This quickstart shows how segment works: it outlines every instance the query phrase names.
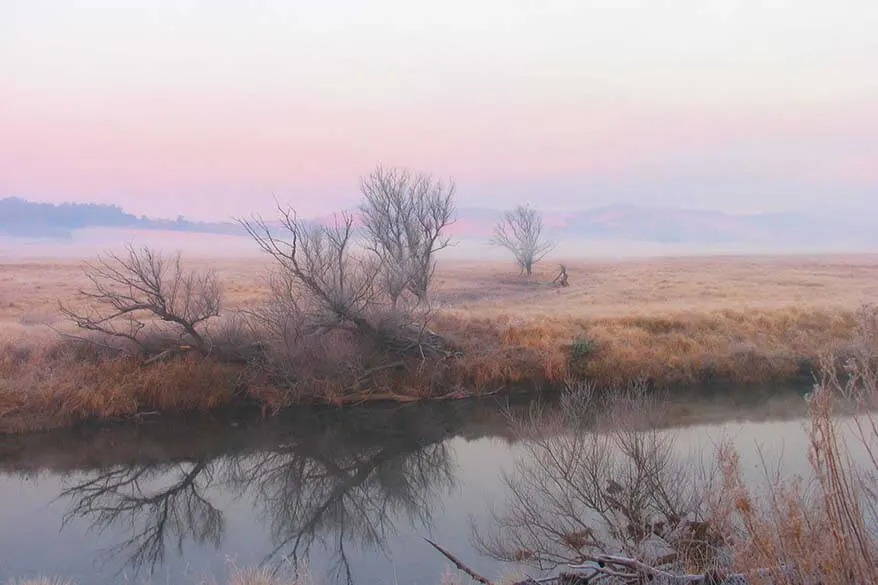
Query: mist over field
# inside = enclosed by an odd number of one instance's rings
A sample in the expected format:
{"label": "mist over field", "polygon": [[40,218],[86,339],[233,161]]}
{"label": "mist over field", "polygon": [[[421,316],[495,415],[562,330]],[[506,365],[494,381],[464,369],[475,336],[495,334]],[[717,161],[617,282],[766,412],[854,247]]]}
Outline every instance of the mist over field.
{"label": "mist over field", "polygon": [[[22,259],[51,258],[86,259],[109,250],[117,250],[129,242],[171,252],[180,251],[189,256],[209,258],[262,258],[262,253],[250,240],[242,236],[155,231],[139,231],[105,228],[90,228],[76,231],[69,240],[59,241],[34,238],[16,238],[0,235],[0,261],[11,261]],[[548,266],[555,260],[596,258],[600,259],[672,256],[775,254],[809,254],[878,252],[878,245],[864,246],[839,242],[828,245],[770,245],[741,242],[708,244],[690,243],[670,243],[576,237],[562,239],[545,262]],[[513,265],[508,253],[481,238],[458,237],[453,245],[437,254],[439,259],[459,261],[478,260],[506,261]]]}
{"label": "mist over field", "polygon": [[[557,259],[729,254],[795,254],[869,252],[878,250],[878,233],[873,228],[873,216],[866,209],[862,214],[848,215],[839,212],[818,214],[792,213],[733,214],[716,211],[625,205],[614,205],[576,212],[544,212],[545,235],[556,245],[547,260]],[[199,256],[238,258],[257,255],[260,250],[232,218],[219,222],[206,222],[191,218],[161,219],[133,215],[116,206],[89,204],[54,205],[7,198],[0,200],[0,258],[87,257],[109,249],[117,249],[129,242]],[[438,258],[495,260],[508,258],[508,252],[491,244],[492,233],[505,210],[482,207],[461,207],[456,214],[457,220],[448,228],[453,245],[441,251]],[[307,219],[321,223],[333,222],[330,214]]]}

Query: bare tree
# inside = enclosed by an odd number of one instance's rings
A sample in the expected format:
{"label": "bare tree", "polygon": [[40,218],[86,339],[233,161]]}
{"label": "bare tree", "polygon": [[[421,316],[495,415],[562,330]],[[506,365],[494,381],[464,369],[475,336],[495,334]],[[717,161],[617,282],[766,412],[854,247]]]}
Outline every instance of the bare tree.
{"label": "bare tree", "polygon": [[361,190],[366,200],[360,207],[368,246],[382,261],[382,274],[381,283],[394,306],[406,289],[421,301],[425,300],[436,266],[435,253],[449,245],[451,239],[442,232],[454,222],[455,208],[454,202],[455,182],[444,183],[425,173],[415,173],[397,168],[386,169],[380,166],[361,180]]}
{"label": "bare tree", "polygon": [[543,225],[542,218],[539,212],[527,206],[518,206],[512,211],[506,213],[496,226],[491,242],[508,250],[513,254],[521,270],[530,278],[533,272],[533,266],[544,258],[555,247],[554,243],[547,240],[543,237]]}
{"label": "bare tree", "polygon": [[353,216],[343,212],[335,216],[331,226],[303,221],[297,217],[294,210],[279,207],[281,236],[262,218],[238,221],[260,247],[276,261],[283,271],[275,285],[289,288],[283,298],[297,307],[300,302],[311,303],[313,309],[323,313],[324,321],[321,326],[350,324],[365,329],[371,328],[365,316],[378,300],[374,284],[380,268],[380,264],[362,256],[358,257],[353,253]]}
{"label": "bare tree", "polygon": [[[418,356],[424,361],[427,355],[443,355],[444,340],[426,328],[430,315],[429,306],[388,311],[389,292],[377,281],[384,272],[385,261],[368,250],[356,250],[353,235],[353,216],[348,213],[337,214],[332,225],[310,223],[297,218],[294,211],[280,208],[280,228],[276,229],[260,218],[239,221],[261,248],[277,262],[280,272],[273,279],[271,303],[252,313],[282,349],[279,370],[287,380],[296,380],[294,356],[305,357],[302,349],[324,345],[327,341],[337,349],[347,344],[339,340],[331,341],[326,335],[342,330],[348,332],[348,342],[361,348],[356,360],[348,360],[348,370],[367,369],[356,378],[355,386],[368,378],[369,373],[398,366],[397,359],[409,355]],[[353,363],[371,354],[380,361],[390,357],[390,362],[370,365]]]}
{"label": "bare tree", "polygon": [[215,274],[211,271],[184,270],[179,252],[169,259],[148,247],[137,248],[129,243],[124,254],[110,253],[85,266],[85,274],[91,284],[90,290],[80,290],[79,294],[88,304],[84,312],[62,304],[59,309],[79,328],[98,333],[104,344],[111,338],[119,338],[132,342],[141,350],[145,349],[144,332],[155,322],[170,324],[175,331],[177,342],[191,344],[195,349],[204,353],[209,349],[200,328],[205,321],[220,314],[221,292]]}

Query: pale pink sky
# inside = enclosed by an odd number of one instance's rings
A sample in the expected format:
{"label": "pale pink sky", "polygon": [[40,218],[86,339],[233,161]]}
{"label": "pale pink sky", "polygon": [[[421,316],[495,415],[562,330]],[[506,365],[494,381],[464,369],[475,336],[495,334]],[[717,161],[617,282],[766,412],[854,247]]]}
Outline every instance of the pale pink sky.
{"label": "pale pink sky", "polygon": [[878,6],[874,0],[614,0],[610,1],[520,0],[257,2],[162,0],[153,2],[0,0],[0,195],[49,201],[84,200],[117,203],[137,214],[215,219],[271,210],[274,195],[311,215],[356,202],[358,178],[377,163],[405,165],[458,179],[460,205],[505,206],[527,201],[547,209],[575,209],[615,202],[712,208],[741,212],[834,206],[855,209],[878,198]]}

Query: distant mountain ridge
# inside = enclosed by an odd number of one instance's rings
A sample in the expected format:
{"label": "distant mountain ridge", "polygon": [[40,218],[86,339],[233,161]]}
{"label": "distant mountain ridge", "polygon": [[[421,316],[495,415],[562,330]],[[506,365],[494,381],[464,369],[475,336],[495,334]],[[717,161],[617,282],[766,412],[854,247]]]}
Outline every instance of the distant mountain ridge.
{"label": "distant mountain ridge", "polygon": [[[575,238],[636,241],[669,244],[713,244],[742,243],[764,245],[805,245],[810,247],[843,243],[863,247],[878,247],[878,232],[869,218],[831,217],[827,214],[778,213],[734,214],[718,211],[616,204],[592,209],[568,212],[547,211],[543,213],[546,235],[555,239]],[[72,203],[56,204],[33,202],[15,197],[0,198],[0,235],[36,238],[70,239],[75,231],[94,227],[241,235],[245,233],[236,222],[198,222],[179,217],[175,219],[153,219],[128,213],[116,205],[89,203]],[[487,240],[504,211],[499,209],[465,206],[458,209],[458,220],[450,230],[456,237]],[[330,215],[312,219],[318,222],[329,221]]]}
{"label": "distant mountain ridge", "polygon": [[191,221],[179,216],[176,220],[164,219],[153,219],[128,213],[116,205],[92,203],[66,203],[58,204],[35,202],[16,197],[7,197],[0,200],[0,235],[23,237],[66,239],[72,237],[73,231],[93,227],[107,227],[154,230],[163,230],[226,234],[237,234],[242,232],[239,226],[231,222],[216,223]]}

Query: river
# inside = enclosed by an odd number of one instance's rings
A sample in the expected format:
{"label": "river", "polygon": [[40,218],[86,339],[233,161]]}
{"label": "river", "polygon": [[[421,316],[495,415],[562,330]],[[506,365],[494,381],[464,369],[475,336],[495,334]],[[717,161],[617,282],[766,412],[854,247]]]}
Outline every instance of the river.
{"label": "river", "polygon": [[[0,581],[39,575],[61,576],[83,585],[118,583],[194,583],[205,578],[222,583],[229,569],[267,563],[282,570],[305,565],[320,583],[437,583],[450,565],[422,539],[429,536],[484,574],[497,575],[510,568],[478,553],[471,543],[472,526],[487,524],[490,510],[506,498],[502,472],[510,469],[523,444],[510,427],[507,415],[529,411],[531,398],[493,397],[422,405],[297,409],[265,421],[246,413],[220,413],[207,417],[144,420],[141,424],[71,430],[0,438]],[[681,451],[710,453],[720,439],[729,438],[740,448],[745,472],[758,478],[763,460],[781,462],[785,473],[807,473],[801,390],[764,387],[675,394],[669,422]],[[543,397],[550,409],[555,400]]]}

